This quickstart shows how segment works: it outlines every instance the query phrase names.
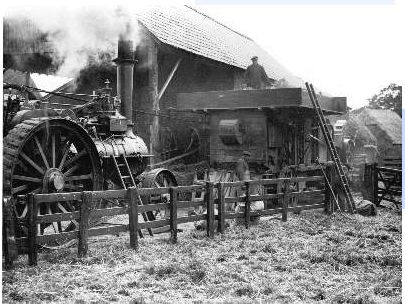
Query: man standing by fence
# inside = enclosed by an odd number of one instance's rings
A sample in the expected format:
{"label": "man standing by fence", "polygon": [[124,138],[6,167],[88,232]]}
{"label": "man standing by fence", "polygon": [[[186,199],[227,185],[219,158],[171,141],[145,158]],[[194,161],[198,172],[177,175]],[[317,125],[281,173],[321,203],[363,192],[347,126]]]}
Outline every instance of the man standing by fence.
{"label": "man standing by fence", "polygon": [[[236,166],[235,173],[239,181],[247,181],[251,179],[249,167],[248,160],[251,155],[250,151],[244,151],[242,157],[237,162]],[[264,210],[264,205],[263,201],[256,201],[251,204],[251,210],[253,211],[260,210]],[[239,202],[234,209],[236,213],[240,212],[244,212],[245,208],[245,202]],[[246,194],[245,186],[240,187],[242,188],[237,189],[237,196],[245,196]],[[260,218],[259,215],[255,217],[250,217],[250,222],[258,223]],[[243,224],[245,223],[243,218],[236,220],[236,224]],[[251,195],[254,194],[253,189],[250,192]]]}
{"label": "man standing by fence", "polygon": [[243,181],[250,180],[250,173],[248,164],[248,160],[251,155],[252,154],[248,151],[244,151],[242,156],[237,162],[235,170],[235,173],[239,181]]}

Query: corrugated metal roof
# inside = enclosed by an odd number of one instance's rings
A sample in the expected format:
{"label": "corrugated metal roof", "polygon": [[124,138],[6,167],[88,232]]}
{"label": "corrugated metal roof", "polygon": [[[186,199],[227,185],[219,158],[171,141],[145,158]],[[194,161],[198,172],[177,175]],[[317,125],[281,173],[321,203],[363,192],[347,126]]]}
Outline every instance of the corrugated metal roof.
{"label": "corrugated metal roof", "polygon": [[[53,75],[40,74],[36,73],[31,73],[31,77],[36,87],[47,91],[55,91],[60,90],[64,87],[68,86],[73,80],[73,78],[68,77],[64,77]],[[48,96],[50,94],[43,92],[39,92],[42,97]]]}
{"label": "corrugated metal roof", "polygon": [[206,15],[187,6],[157,6],[144,11],[137,15],[138,20],[159,40],[164,43],[213,60],[244,69],[251,64],[251,57],[256,54],[259,58],[259,62],[265,69],[269,77],[276,79],[284,78],[292,87],[304,87],[303,81],[299,78],[295,76],[285,68],[276,60],[251,39],[235,31]]}

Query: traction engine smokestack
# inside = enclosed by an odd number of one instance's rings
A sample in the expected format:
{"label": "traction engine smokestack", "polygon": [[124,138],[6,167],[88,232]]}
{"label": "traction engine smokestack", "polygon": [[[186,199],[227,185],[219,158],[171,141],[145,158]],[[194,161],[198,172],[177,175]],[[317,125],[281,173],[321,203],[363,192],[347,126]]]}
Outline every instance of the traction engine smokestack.
{"label": "traction engine smokestack", "polygon": [[118,58],[113,61],[117,64],[117,92],[118,96],[121,101],[121,114],[127,118],[130,124],[134,123],[133,122],[132,106],[133,88],[133,80],[134,66],[136,62],[134,59],[134,52],[133,41],[127,39],[121,34],[118,41]]}

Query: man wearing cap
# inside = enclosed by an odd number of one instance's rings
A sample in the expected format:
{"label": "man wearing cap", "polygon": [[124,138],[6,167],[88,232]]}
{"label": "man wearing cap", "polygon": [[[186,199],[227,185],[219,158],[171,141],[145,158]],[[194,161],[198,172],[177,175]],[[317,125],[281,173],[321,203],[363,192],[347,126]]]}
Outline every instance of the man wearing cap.
{"label": "man wearing cap", "polygon": [[240,181],[250,180],[250,173],[248,163],[248,159],[251,155],[249,151],[244,151],[242,157],[237,162],[236,166],[235,173],[239,180]]}
{"label": "man wearing cap", "polygon": [[264,66],[259,65],[258,62],[258,56],[254,56],[250,59],[252,60],[252,64],[248,66],[246,71],[245,72],[244,76],[247,86],[255,89],[259,89],[264,88],[264,84],[266,84],[271,85],[269,81],[269,79],[263,67]]}
{"label": "man wearing cap", "polygon": [[[251,155],[249,151],[244,151],[242,158],[237,161],[237,163],[235,172],[237,177],[239,181],[243,181],[250,180],[250,175],[248,163],[248,159]],[[264,202],[262,201],[251,202],[251,211],[264,210]],[[238,202],[234,209],[235,213],[245,212],[245,202]],[[236,196],[246,196],[246,190],[244,186],[240,187],[242,188],[236,190]],[[258,223],[261,216],[251,216],[249,220],[253,223]],[[244,218],[240,219],[236,219],[236,225],[244,224]],[[254,195],[253,191],[249,192]]]}

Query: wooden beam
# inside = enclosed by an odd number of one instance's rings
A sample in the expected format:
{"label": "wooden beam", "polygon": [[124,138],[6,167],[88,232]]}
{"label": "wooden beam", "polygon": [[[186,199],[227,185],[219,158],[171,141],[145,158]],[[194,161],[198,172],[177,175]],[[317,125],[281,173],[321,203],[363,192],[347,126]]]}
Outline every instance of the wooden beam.
{"label": "wooden beam", "polygon": [[[30,72],[27,71],[25,74],[25,84],[26,86],[30,86]],[[28,103],[29,99],[29,92],[27,91],[25,91],[25,95],[26,103]],[[40,95],[38,92],[38,96]]]}
{"label": "wooden beam", "polygon": [[214,237],[214,223],[215,219],[214,200],[214,186],[213,182],[208,182],[206,183],[207,203],[207,235],[210,239]]}
{"label": "wooden beam", "polygon": [[30,193],[27,197],[28,199],[28,204],[27,202],[28,210],[28,251],[29,249],[28,256],[28,264],[31,266],[36,266],[37,264],[38,253],[37,238],[38,230],[37,225],[38,207],[38,203],[34,200],[34,195]]}
{"label": "wooden beam", "polygon": [[280,107],[288,105],[295,106],[301,106],[301,89],[297,88],[288,88],[286,89],[247,90],[227,90],[203,92],[181,93],[177,93],[177,108],[181,110],[186,109],[194,109],[201,110],[221,107],[225,109],[252,108],[257,109],[259,106],[263,108],[273,106]]}
{"label": "wooden beam", "polygon": [[223,234],[225,230],[225,191],[223,183],[219,182],[217,185],[218,197],[218,229],[217,231]]}
{"label": "wooden beam", "polygon": [[81,258],[86,257],[88,250],[89,225],[89,221],[90,213],[92,209],[93,202],[92,197],[93,197],[92,192],[85,191],[87,192],[83,192],[83,198],[82,196],[83,201],[80,208],[80,222],[78,238],[78,257]]}
{"label": "wooden beam", "polygon": [[250,226],[250,213],[251,215],[250,209],[251,202],[250,199],[250,183],[251,182],[247,181],[245,183],[245,189],[246,193],[245,200],[245,226],[247,230]]}
{"label": "wooden beam", "polygon": [[178,221],[177,220],[177,208],[178,200],[177,202],[178,193],[176,188],[171,186],[170,191],[170,231],[171,235],[170,236],[170,240],[173,244],[177,243],[177,230],[178,232],[177,225]]}
{"label": "wooden beam", "polygon": [[155,168],[155,167],[164,165],[180,159],[193,154],[199,151],[199,147],[189,152],[175,157],[164,161],[158,162],[160,163],[150,164],[149,167]]}
{"label": "wooden beam", "polygon": [[167,87],[171,81],[174,75],[178,68],[178,67],[182,60],[182,58],[178,59],[165,82],[158,95],[158,100],[160,101],[161,98],[165,92],[165,91]]}
{"label": "wooden beam", "polygon": [[129,205],[128,209],[129,221],[130,243],[130,247],[135,250],[138,250],[139,245],[137,231],[138,233],[138,202],[139,196],[138,191],[136,188],[132,187],[128,190]]}

